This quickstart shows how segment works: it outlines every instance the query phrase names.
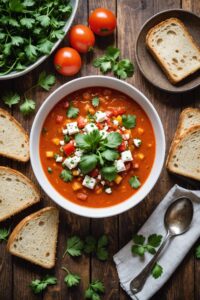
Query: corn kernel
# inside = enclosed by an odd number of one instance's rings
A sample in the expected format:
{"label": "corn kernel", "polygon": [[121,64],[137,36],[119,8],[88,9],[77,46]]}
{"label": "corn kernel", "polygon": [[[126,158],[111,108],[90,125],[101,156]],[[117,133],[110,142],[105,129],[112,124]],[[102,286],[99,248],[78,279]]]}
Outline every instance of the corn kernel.
{"label": "corn kernel", "polygon": [[144,158],[144,154],[142,153],[138,153],[138,155],[137,155],[139,159],[143,160]]}
{"label": "corn kernel", "polygon": [[54,155],[53,151],[46,151],[46,157],[49,158],[53,158],[54,156]]}
{"label": "corn kernel", "polygon": [[142,135],[144,133],[144,129],[139,127],[138,129],[138,133]]}
{"label": "corn kernel", "polygon": [[53,140],[52,138],[52,142],[56,145],[59,145],[60,141],[58,138],[54,138]]}
{"label": "corn kernel", "polygon": [[82,189],[82,184],[79,182],[76,181],[72,183],[72,189],[75,191]]}
{"label": "corn kernel", "polygon": [[117,116],[116,119],[118,121],[120,126],[122,125],[122,117],[121,116]]}
{"label": "corn kernel", "polygon": [[150,148],[153,146],[151,145],[153,144],[149,143],[146,145]]}
{"label": "corn kernel", "polygon": [[115,181],[116,184],[119,184],[122,180],[123,178],[119,175],[117,175],[114,181]]}
{"label": "corn kernel", "polygon": [[79,176],[80,172],[77,170],[75,170],[72,172],[73,176]]}

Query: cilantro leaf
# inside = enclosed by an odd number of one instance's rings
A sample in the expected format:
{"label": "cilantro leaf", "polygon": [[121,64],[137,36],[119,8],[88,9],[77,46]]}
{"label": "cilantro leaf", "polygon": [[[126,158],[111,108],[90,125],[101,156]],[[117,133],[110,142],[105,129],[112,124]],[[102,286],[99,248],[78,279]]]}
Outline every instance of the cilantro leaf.
{"label": "cilantro leaf", "polygon": [[25,116],[29,115],[31,113],[35,110],[36,106],[36,104],[33,100],[29,99],[26,98],[23,104],[20,105],[20,112]]}
{"label": "cilantro leaf", "polygon": [[11,109],[12,105],[18,104],[20,100],[20,96],[16,93],[11,91],[6,93],[5,93],[2,98],[5,104],[9,106]]}
{"label": "cilantro leaf", "polygon": [[132,248],[131,249],[132,253],[140,256],[144,256],[145,251],[145,247],[141,245],[132,245]]}
{"label": "cilantro leaf", "polygon": [[28,29],[34,28],[33,27],[33,26],[35,23],[35,19],[31,18],[24,17],[24,19],[23,17],[20,21],[20,24]]}
{"label": "cilantro leaf", "polygon": [[197,259],[200,259],[200,245],[198,246],[197,246],[195,250],[195,254]]}
{"label": "cilantro leaf", "polygon": [[50,24],[50,20],[49,16],[45,15],[39,15],[37,18],[37,19],[43,27],[48,27]]}
{"label": "cilantro leaf", "polygon": [[73,178],[73,176],[70,170],[68,170],[64,169],[60,174],[60,178],[65,182],[71,182]]}
{"label": "cilantro leaf", "polygon": [[162,235],[153,234],[149,236],[148,239],[148,244],[152,246],[153,247],[158,248],[156,247],[160,246],[160,244],[162,240]]}
{"label": "cilantro leaf", "polygon": [[77,117],[79,113],[79,109],[74,107],[70,104],[70,105],[67,111],[67,117],[70,118],[76,118]]}
{"label": "cilantro leaf", "polygon": [[31,62],[35,60],[36,60],[37,56],[37,51],[38,51],[37,47],[31,44],[30,44],[26,46],[25,49],[24,48],[27,57]]}
{"label": "cilantro leaf", "polygon": [[69,271],[67,268],[63,267],[61,268],[68,273],[65,277],[64,280],[64,281],[69,288],[75,286],[77,286],[79,284],[81,279],[79,275],[75,274],[73,274],[70,272]]}
{"label": "cilantro leaf", "polygon": [[70,256],[75,257],[79,256],[83,253],[82,252],[84,245],[83,241],[77,236],[73,236],[67,240],[67,246],[63,256],[63,258],[66,254],[67,252]]}
{"label": "cilantro leaf", "polygon": [[0,241],[6,241],[10,233],[10,228],[8,229],[4,228],[0,228]]}
{"label": "cilantro leaf", "polygon": [[9,3],[9,5],[10,11],[15,12],[22,12],[24,10],[24,6],[21,2],[20,0],[10,0]]}
{"label": "cilantro leaf", "polygon": [[75,139],[77,147],[83,150],[90,151],[95,151],[98,145],[101,140],[101,136],[98,130],[94,130],[88,134],[80,134],[80,133],[75,136]]}
{"label": "cilantro leaf", "polygon": [[108,252],[106,248],[108,245],[108,237],[105,235],[103,235],[98,239],[97,248],[96,254],[98,259],[102,261],[104,261],[108,259]]}
{"label": "cilantro leaf", "polygon": [[146,238],[142,235],[137,235],[136,233],[133,237],[133,239],[134,243],[140,245],[144,245],[145,239]]}
{"label": "cilantro leaf", "polygon": [[62,39],[65,33],[62,29],[58,29],[60,30],[53,30],[50,35],[50,36],[53,40],[56,39],[54,40]]}
{"label": "cilantro leaf", "polygon": [[107,149],[101,153],[101,156],[105,159],[109,161],[113,161],[119,158],[119,153],[117,151],[109,149]]}
{"label": "cilantro leaf", "polygon": [[153,268],[151,272],[152,276],[156,279],[158,278],[162,275],[163,271],[163,270],[162,266],[157,263],[156,263]]}
{"label": "cilantro leaf", "polygon": [[104,179],[109,180],[107,181],[112,181],[116,178],[117,174],[117,171],[115,166],[106,166],[101,169],[101,173]]}
{"label": "cilantro leaf", "polygon": [[117,148],[122,142],[122,138],[121,134],[120,134],[117,132],[113,132],[109,133],[107,137],[101,142],[101,145],[105,146],[112,149],[113,148]]}
{"label": "cilantro leaf", "polygon": [[11,38],[11,42],[13,46],[19,46],[24,43],[24,39],[22,37],[18,36],[12,36]]}
{"label": "cilantro leaf", "polygon": [[124,127],[128,129],[133,128],[136,126],[136,116],[134,115],[122,115],[122,123]]}
{"label": "cilantro leaf", "polygon": [[100,103],[99,97],[94,97],[92,100],[92,104],[94,107],[98,107],[99,105],[99,101]]}
{"label": "cilantro leaf", "polygon": [[94,252],[95,252],[96,248],[96,239],[92,236],[87,236],[84,242],[84,252],[88,254],[90,254]]}
{"label": "cilantro leaf", "polygon": [[38,294],[42,292],[44,290],[45,290],[48,285],[55,285],[57,282],[57,278],[52,276],[47,275],[47,276],[43,278],[45,279],[40,280],[38,279],[33,280],[30,285],[31,288],[34,293],[34,294]]}
{"label": "cilantro leaf", "polygon": [[90,154],[86,155],[83,155],[81,158],[81,162],[80,160],[79,167],[80,169],[83,174],[87,174],[91,171],[96,167],[98,161],[97,156],[96,154]]}
{"label": "cilantro leaf", "polygon": [[132,188],[137,189],[141,186],[141,184],[137,176],[134,176],[129,179],[129,183]]}
{"label": "cilantro leaf", "polygon": [[51,51],[54,44],[50,41],[46,39],[42,39],[37,46],[38,51],[43,54],[48,55]]}
{"label": "cilantro leaf", "polygon": [[105,288],[103,283],[101,281],[97,280],[90,283],[90,284],[85,292],[85,298],[88,299],[95,300],[99,300],[101,299],[99,294],[103,294],[105,292]]}
{"label": "cilantro leaf", "polygon": [[127,77],[131,77],[134,73],[134,66],[132,62],[128,59],[124,59],[120,61],[114,65],[113,69],[114,75],[120,78],[121,79],[126,79]]}
{"label": "cilantro leaf", "polygon": [[44,71],[40,73],[38,81],[38,85],[44,89],[44,90],[49,91],[50,89],[55,83],[56,78],[55,77],[53,74],[49,74],[47,75],[45,71]]}

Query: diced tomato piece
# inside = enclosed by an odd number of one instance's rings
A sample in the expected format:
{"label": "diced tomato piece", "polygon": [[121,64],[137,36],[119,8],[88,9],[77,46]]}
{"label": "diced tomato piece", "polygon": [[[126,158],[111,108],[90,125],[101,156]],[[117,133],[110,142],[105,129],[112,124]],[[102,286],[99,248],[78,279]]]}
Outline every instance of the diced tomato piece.
{"label": "diced tomato piece", "polygon": [[63,121],[64,117],[60,115],[57,115],[56,118],[56,123],[61,123]]}
{"label": "diced tomato piece", "polygon": [[107,119],[106,122],[108,126],[112,126],[113,124],[110,119]]}
{"label": "diced tomato piece", "polygon": [[84,201],[86,201],[88,197],[89,196],[83,193],[78,193],[76,194],[77,198],[78,199]]}
{"label": "diced tomato piece", "polygon": [[121,152],[125,151],[126,149],[126,145],[125,141],[122,141],[121,145],[118,147],[118,151]]}
{"label": "diced tomato piece", "polygon": [[69,102],[67,101],[65,101],[63,106],[65,109],[69,107]]}
{"label": "diced tomato piece", "polygon": [[111,111],[106,111],[106,116],[108,117],[112,117],[113,116],[113,112]]}
{"label": "diced tomato piece", "polygon": [[115,108],[111,108],[111,110],[114,116],[123,115],[126,111],[127,110],[123,107],[119,107]]}
{"label": "diced tomato piece", "polygon": [[84,128],[87,123],[87,122],[84,117],[80,116],[79,116],[77,120],[77,124],[80,129]]}
{"label": "diced tomato piece", "polygon": [[99,123],[96,124],[99,130],[102,130],[104,126],[103,124]]}
{"label": "diced tomato piece", "polygon": [[63,146],[64,153],[68,156],[70,156],[75,150],[74,141],[70,141],[69,143]]}
{"label": "diced tomato piece", "polygon": [[90,172],[90,176],[93,177],[97,177],[99,174],[99,170],[96,168]]}
{"label": "diced tomato piece", "polygon": [[139,164],[137,163],[133,163],[133,167],[134,169],[138,169],[139,168]]}
{"label": "diced tomato piece", "polygon": [[132,165],[130,162],[128,163],[126,163],[125,166],[126,167],[126,171],[130,170],[130,169]]}

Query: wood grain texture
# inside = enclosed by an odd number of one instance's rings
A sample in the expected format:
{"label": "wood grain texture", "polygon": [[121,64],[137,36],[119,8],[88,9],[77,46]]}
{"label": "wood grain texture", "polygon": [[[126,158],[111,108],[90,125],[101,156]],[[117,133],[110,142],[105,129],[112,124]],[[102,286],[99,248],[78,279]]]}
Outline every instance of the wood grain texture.
{"label": "wood grain texture", "polygon": [[[60,220],[56,267],[49,272],[28,263],[18,258],[12,257],[5,251],[5,243],[0,243],[0,300],[84,300],[84,291],[87,287],[89,282],[94,279],[103,279],[106,287],[106,293],[102,300],[122,300],[129,299],[119,286],[119,282],[112,256],[116,252],[130,240],[132,235],[138,230],[158,204],[169,189],[176,183],[180,184],[185,187],[192,188],[189,184],[168,174],[164,168],[160,178],[153,190],[140,205],[117,217],[103,219],[91,220],[77,216],[60,209]],[[90,11],[97,7],[107,7],[117,14],[118,26],[115,34],[107,38],[97,38],[97,46],[94,55],[83,56],[84,64],[81,73],[76,77],[100,73],[90,64],[94,56],[100,56],[108,45],[115,44],[121,49],[122,57],[129,58],[135,62],[135,42],[140,28],[147,19],[156,13],[165,9],[178,8],[189,9],[200,16],[200,0],[91,0],[80,0],[78,12],[74,22],[87,24],[88,15]],[[171,95],[156,89],[142,77],[136,65],[135,67],[135,75],[127,81],[141,90],[150,100],[157,110],[163,123],[166,135],[167,151],[170,145],[177,123],[179,114],[182,109],[188,106],[200,107],[200,89],[194,91],[184,95]],[[185,258],[183,262],[165,285],[151,300],[200,300],[200,261],[194,259],[194,249],[192,249]],[[89,232],[97,237],[104,233],[109,235],[110,243],[109,247],[110,257],[108,262],[102,263],[93,257],[83,256],[77,259],[72,259],[67,256],[62,260],[67,238],[71,235],[77,234],[84,238]],[[41,71],[54,72],[52,64],[53,54],[49,59],[36,69],[23,77],[5,82],[0,82],[0,96],[6,89],[15,89],[22,94],[37,81],[38,76]],[[28,286],[33,279],[41,277],[48,273],[53,274],[58,278],[58,285],[49,287],[43,295],[35,297]],[[41,190],[42,202],[1,224],[0,227],[14,227],[22,218],[44,206],[55,205]],[[49,93],[43,92],[39,87],[26,96],[37,100],[37,110],[47,96],[60,85],[72,79],[58,75],[56,84]],[[67,266],[71,271],[81,275],[81,284],[79,288],[68,290],[64,282],[65,272],[61,270],[61,266]],[[22,164],[0,157],[0,165],[8,165],[22,172],[37,183],[29,163]],[[29,132],[34,116],[24,119],[16,108],[10,111],[23,125]],[[62,44],[67,45],[67,37]],[[6,108],[1,101],[0,106]]]}

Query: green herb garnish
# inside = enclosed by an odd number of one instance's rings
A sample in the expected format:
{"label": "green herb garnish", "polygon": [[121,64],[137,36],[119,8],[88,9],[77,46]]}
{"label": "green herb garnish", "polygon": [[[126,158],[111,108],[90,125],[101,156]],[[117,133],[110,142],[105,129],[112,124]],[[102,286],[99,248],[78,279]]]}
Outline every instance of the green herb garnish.
{"label": "green herb garnish", "polygon": [[98,259],[102,261],[104,261],[108,259],[108,249],[107,251],[108,243],[108,238],[106,235],[102,235],[97,241],[93,236],[87,236],[84,243],[84,252],[88,254],[95,254]]}
{"label": "green herb garnish", "polygon": [[151,272],[152,276],[156,279],[160,277],[162,275],[163,271],[163,267],[157,263],[156,263],[153,268]]}
{"label": "green herb garnish", "polygon": [[67,272],[67,274],[64,279],[65,284],[66,282],[67,287],[72,288],[70,287],[77,286],[79,284],[81,279],[79,275],[71,273],[67,268],[63,267],[62,268],[63,270]]}
{"label": "green herb garnish", "polygon": [[79,109],[74,107],[70,104],[70,105],[67,111],[67,117],[70,118],[76,118],[77,117],[79,113]]}
{"label": "green herb garnish", "polygon": [[154,255],[156,253],[156,249],[155,248],[159,247],[160,244],[162,239],[162,235],[153,234],[148,237],[147,243],[145,243],[145,237],[142,235],[134,235],[133,238],[134,244],[132,247],[132,253],[140,256],[144,256],[145,252],[148,252]]}
{"label": "green herb garnish", "polygon": [[40,293],[47,288],[48,285],[55,285],[57,283],[57,279],[56,277],[47,275],[48,276],[44,277],[45,278],[41,280],[37,279],[33,280],[30,285],[31,288],[34,293],[34,294],[38,294]]}
{"label": "green herb garnish", "polygon": [[66,135],[64,137],[64,142],[67,143],[70,141],[70,137]]}
{"label": "green herb garnish", "polygon": [[47,169],[48,173],[51,173],[49,174],[53,173],[53,171],[51,167],[48,167]]}
{"label": "green herb garnish", "polygon": [[29,115],[30,114],[35,110],[36,106],[36,105],[35,101],[34,101],[30,99],[25,98],[25,100],[20,106],[20,112],[25,116]]}
{"label": "green herb garnish", "polygon": [[195,250],[195,254],[197,259],[200,259],[200,245],[198,246],[197,246]]}
{"label": "green herb garnish", "polygon": [[73,176],[70,170],[68,170],[64,169],[64,171],[63,169],[60,175],[60,178],[65,182],[71,182],[73,178]]}
{"label": "green herb garnish", "polygon": [[73,257],[80,256],[81,256],[84,245],[83,241],[77,236],[73,236],[67,240],[67,244],[66,249],[64,253],[63,257],[68,253],[69,255]]}
{"label": "green herb garnish", "polygon": [[10,227],[9,229],[3,228],[1,228],[0,231],[0,241],[6,241],[10,233]]}
{"label": "green herb garnish", "polygon": [[107,181],[112,181],[116,178],[117,174],[117,170],[115,166],[106,166],[101,169],[101,173],[104,179],[109,180]]}
{"label": "green herb garnish", "polygon": [[122,123],[125,128],[130,129],[135,127],[136,125],[136,116],[134,115],[122,115]]}
{"label": "green herb garnish", "polygon": [[100,294],[103,294],[105,292],[105,288],[103,283],[101,281],[97,280],[95,281],[91,281],[93,282],[89,284],[89,286],[85,292],[85,298],[87,299],[96,300],[100,300],[101,298],[100,299]]}
{"label": "green herb garnish", "polygon": [[2,98],[5,104],[9,106],[10,108],[14,105],[18,104],[20,101],[20,97],[17,93],[10,91],[6,93],[2,96]]}
{"label": "green herb garnish", "polygon": [[46,72],[44,71],[40,73],[38,81],[38,85],[44,89],[44,90],[49,91],[52,86],[54,85],[56,80],[54,75],[52,74],[46,74]]}
{"label": "green herb garnish", "polygon": [[87,174],[95,168],[97,164],[98,160],[98,158],[96,154],[92,154],[88,155],[83,155],[81,158],[81,162],[80,160],[79,167],[80,169],[83,174]]}
{"label": "green herb garnish", "polygon": [[129,183],[132,188],[137,189],[141,186],[141,184],[137,176],[134,176],[129,179]]}
{"label": "green herb garnish", "polygon": [[110,71],[113,71],[114,75],[119,78],[124,79],[125,79],[132,76],[134,72],[134,66],[132,62],[128,59],[125,59],[119,60],[120,54],[120,50],[117,48],[111,46],[106,49],[105,55],[95,59],[93,62],[93,66],[97,68],[100,68],[101,73],[106,73]]}
{"label": "green herb garnish", "polygon": [[99,101],[100,103],[99,97],[94,97],[92,100],[92,104],[94,107],[98,107],[99,105]]}

